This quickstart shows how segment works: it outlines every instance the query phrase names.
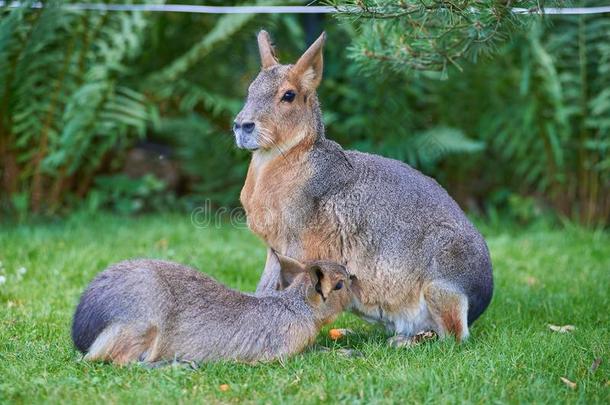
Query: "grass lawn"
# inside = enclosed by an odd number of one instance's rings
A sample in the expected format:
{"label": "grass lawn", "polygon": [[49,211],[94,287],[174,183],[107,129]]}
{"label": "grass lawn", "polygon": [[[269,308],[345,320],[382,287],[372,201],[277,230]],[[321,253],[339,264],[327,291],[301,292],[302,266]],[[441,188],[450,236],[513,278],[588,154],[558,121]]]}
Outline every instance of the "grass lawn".
{"label": "grass lawn", "polygon": [[[494,265],[496,288],[491,307],[471,328],[471,339],[461,346],[449,341],[427,343],[411,349],[388,349],[384,331],[347,313],[333,325],[355,329],[356,333],[336,343],[328,339],[326,328],[318,339],[318,344],[330,348],[330,353],[319,350],[308,351],[285,362],[252,366],[228,363],[207,364],[195,371],[182,368],[146,369],[137,365],[122,367],[82,362],[70,339],[71,317],[80,294],[95,274],[111,263],[134,256],[164,258],[193,265],[234,288],[253,291],[265,259],[264,246],[247,230],[228,227],[205,229],[194,228],[187,214],[127,219],[102,214],[94,218],[75,216],[54,224],[10,226],[0,229],[0,274],[7,278],[0,288],[0,403],[181,402],[216,402],[315,403],[320,402],[381,403],[411,402],[476,403],[568,402],[610,403],[610,234],[573,228],[561,230],[533,229],[525,231],[485,229]],[[577,326],[572,333],[551,332],[547,324]],[[362,357],[344,357],[337,349],[346,347],[362,352]],[[591,363],[600,356],[603,360],[597,371],[590,372]],[[578,385],[572,390],[559,379],[564,376]],[[221,383],[230,385],[226,392],[219,389]],[[27,271],[18,276],[20,267]]]}

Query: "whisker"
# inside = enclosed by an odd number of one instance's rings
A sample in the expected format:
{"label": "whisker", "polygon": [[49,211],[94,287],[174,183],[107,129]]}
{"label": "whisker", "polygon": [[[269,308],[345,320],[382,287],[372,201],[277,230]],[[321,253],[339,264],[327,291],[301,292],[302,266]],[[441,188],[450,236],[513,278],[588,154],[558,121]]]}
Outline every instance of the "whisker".
{"label": "whisker", "polygon": [[271,136],[269,132],[266,128],[260,126],[259,131],[259,135],[263,140],[272,144],[279,152],[286,161],[288,159],[287,158],[284,151],[283,150],[280,146]]}

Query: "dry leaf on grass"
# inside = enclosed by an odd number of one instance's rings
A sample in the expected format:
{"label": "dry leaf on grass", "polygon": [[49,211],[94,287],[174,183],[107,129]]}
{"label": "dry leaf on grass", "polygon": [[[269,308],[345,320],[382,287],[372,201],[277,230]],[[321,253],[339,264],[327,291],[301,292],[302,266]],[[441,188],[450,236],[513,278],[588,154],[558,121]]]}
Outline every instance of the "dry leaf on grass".
{"label": "dry leaf on grass", "polygon": [[163,250],[167,250],[168,248],[168,241],[166,238],[162,238],[156,242],[155,245],[158,249]]}
{"label": "dry leaf on grass", "polygon": [[229,390],[230,388],[231,387],[227,384],[222,384],[219,386],[219,390],[223,392],[225,392]]}
{"label": "dry leaf on grass", "polygon": [[576,383],[571,381],[568,379],[564,377],[560,377],[561,381],[568,387],[571,389],[576,389],[577,385]]}
{"label": "dry leaf on grass", "polygon": [[434,340],[438,338],[438,335],[433,331],[422,331],[413,336],[413,343],[415,344],[419,344],[427,341]]}
{"label": "dry leaf on grass", "polygon": [[595,359],[590,367],[589,371],[592,373],[595,372],[601,363],[602,362],[602,358],[601,357]]}
{"label": "dry leaf on grass", "polygon": [[395,335],[388,339],[388,344],[392,347],[400,348],[403,347],[410,347],[438,339],[438,335],[433,331],[422,331],[412,336],[400,334]]}
{"label": "dry leaf on grass", "polygon": [[353,333],[353,331],[349,329],[331,329],[329,332],[329,338],[332,340],[338,340],[344,337],[349,334]]}
{"label": "dry leaf on grass", "polygon": [[573,331],[577,328],[573,325],[567,325],[561,326],[550,324],[547,326],[553,331],[561,333],[568,333]]}

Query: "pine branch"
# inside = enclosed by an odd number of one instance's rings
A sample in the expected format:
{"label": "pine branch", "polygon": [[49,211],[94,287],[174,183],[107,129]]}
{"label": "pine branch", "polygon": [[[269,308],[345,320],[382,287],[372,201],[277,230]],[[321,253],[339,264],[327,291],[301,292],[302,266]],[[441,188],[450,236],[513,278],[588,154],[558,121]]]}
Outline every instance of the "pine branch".
{"label": "pine branch", "polygon": [[360,32],[350,48],[350,56],[367,72],[373,74],[387,67],[395,71],[403,73],[412,70],[445,72],[448,66],[455,66],[459,68],[462,59],[476,60],[480,55],[494,51],[499,44],[507,39],[515,27],[523,25],[530,19],[516,16],[511,12],[511,7],[522,7],[541,6],[537,1],[501,2],[494,0],[475,1],[471,0],[454,1],[446,0],[337,0],[329,2],[340,11],[339,18],[356,26]]}

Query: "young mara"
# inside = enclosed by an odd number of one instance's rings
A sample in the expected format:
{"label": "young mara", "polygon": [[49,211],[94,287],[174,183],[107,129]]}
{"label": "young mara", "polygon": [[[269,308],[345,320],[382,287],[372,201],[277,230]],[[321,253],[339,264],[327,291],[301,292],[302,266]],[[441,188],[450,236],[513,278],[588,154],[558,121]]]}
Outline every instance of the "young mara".
{"label": "young mara", "polygon": [[210,361],[226,359],[245,362],[268,361],[286,357],[299,352],[314,341],[321,327],[335,319],[350,303],[352,290],[357,291],[357,280],[349,276],[344,266],[334,263],[318,261],[304,264],[275,253],[269,248],[266,271],[278,274],[278,289],[255,295],[245,294],[228,288],[200,272],[180,264],[165,261],[143,259],[124,261],[111,266],[97,276],[82,295],[73,319],[72,338],[77,348],[86,355],[84,359],[107,361],[122,364],[135,361],[152,362],[163,360]]}

